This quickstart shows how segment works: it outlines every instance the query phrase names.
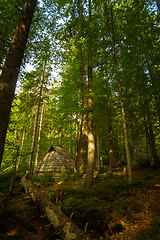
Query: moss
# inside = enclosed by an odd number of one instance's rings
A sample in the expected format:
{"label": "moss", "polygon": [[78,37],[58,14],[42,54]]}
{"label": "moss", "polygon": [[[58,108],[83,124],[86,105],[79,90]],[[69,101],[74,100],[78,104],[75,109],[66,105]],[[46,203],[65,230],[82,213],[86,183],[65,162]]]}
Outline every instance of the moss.
{"label": "moss", "polygon": [[30,191],[30,195],[33,201],[35,202],[36,199],[33,192]]}
{"label": "moss", "polygon": [[71,240],[76,238],[76,234],[72,233],[70,233],[71,222],[70,224],[70,222],[66,222],[65,227],[64,225],[63,231],[66,233],[65,238],[67,240]]}
{"label": "moss", "polygon": [[56,213],[51,209],[50,208],[48,205],[45,209],[46,212],[49,219],[54,226],[55,228],[59,226],[59,224],[60,224],[58,219]]}

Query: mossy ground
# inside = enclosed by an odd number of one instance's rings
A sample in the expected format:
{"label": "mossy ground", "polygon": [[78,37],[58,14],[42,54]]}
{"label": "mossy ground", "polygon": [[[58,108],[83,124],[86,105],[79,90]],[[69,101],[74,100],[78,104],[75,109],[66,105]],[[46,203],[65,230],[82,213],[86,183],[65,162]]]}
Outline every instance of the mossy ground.
{"label": "mossy ground", "polygon": [[[89,190],[83,189],[84,178],[83,174],[79,175],[72,172],[68,173],[64,173],[62,181],[56,182],[49,176],[44,176],[41,178],[31,178],[32,182],[54,202],[58,205],[64,213],[71,217],[74,222],[89,233],[93,239],[99,240],[112,239],[133,240],[131,239],[140,240],[146,239],[146,235],[151,237],[149,239],[160,239],[160,206],[159,202],[160,196],[160,171],[151,169],[142,169],[134,170],[134,178],[131,184],[128,183],[126,177],[119,168],[112,172],[105,169],[101,173],[95,172],[94,182]],[[14,186],[11,194],[2,190],[7,189],[7,180],[1,188],[0,201],[1,201],[0,216],[0,233],[1,239],[35,239],[39,240],[48,239],[61,239],[55,233],[52,227],[43,214],[32,202],[28,196],[24,192],[22,187],[18,184]],[[15,183],[18,183],[20,179],[16,179]]]}

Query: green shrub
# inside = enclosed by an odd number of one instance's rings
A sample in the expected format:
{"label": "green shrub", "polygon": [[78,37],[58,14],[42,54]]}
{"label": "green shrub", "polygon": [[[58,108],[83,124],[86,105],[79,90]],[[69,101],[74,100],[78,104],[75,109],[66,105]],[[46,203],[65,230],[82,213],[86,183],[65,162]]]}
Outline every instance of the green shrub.
{"label": "green shrub", "polygon": [[118,181],[111,179],[106,179],[106,180],[102,182],[99,184],[95,185],[90,189],[90,193],[92,196],[96,196],[100,199],[103,200],[112,201],[120,195],[125,193],[127,191],[128,193],[128,189],[129,185],[128,182],[124,181]]}
{"label": "green shrub", "polygon": [[32,181],[36,181],[39,182],[44,185],[49,185],[55,183],[56,180],[55,179],[53,173],[46,173],[48,172],[44,173],[43,175],[37,176],[30,176],[30,178]]}
{"label": "green shrub", "polygon": [[90,192],[91,191],[86,189],[82,187],[77,188],[79,187],[75,188],[71,186],[65,186],[64,185],[63,190],[69,194],[70,196],[73,195],[71,196],[76,196],[77,198],[81,198],[83,199],[87,197],[88,195],[89,197]]}
{"label": "green shrub", "polygon": [[0,172],[0,191],[8,191],[11,183],[12,173],[11,169],[10,171],[6,171]]}
{"label": "green shrub", "polygon": [[62,203],[62,210],[69,216],[73,215],[72,216],[74,221],[79,225],[85,226],[86,222],[87,223],[91,226],[98,227],[102,220],[105,219],[105,211],[100,206],[100,204],[97,204],[98,200],[98,198],[96,197],[91,197],[87,199],[83,199],[76,196],[71,196],[71,197],[64,199]]}
{"label": "green shrub", "polygon": [[82,176],[83,175],[79,173],[74,171],[74,169],[66,169],[62,171],[61,174],[61,179],[65,181],[75,181],[81,178]]}

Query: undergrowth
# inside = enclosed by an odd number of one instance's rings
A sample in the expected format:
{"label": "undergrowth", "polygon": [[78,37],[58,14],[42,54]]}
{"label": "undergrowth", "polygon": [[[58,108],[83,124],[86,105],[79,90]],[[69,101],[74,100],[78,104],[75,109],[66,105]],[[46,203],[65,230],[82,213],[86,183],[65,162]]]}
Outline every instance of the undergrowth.
{"label": "undergrowth", "polygon": [[8,171],[0,171],[0,192],[4,192],[8,193],[10,189],[11,184],[13,184],[13,186],[19,186],[20,188],[20,180],[24,174],[22,173],[17,172],[15,175],[12,170]]}
{"label": "undergrowth", "polygon": [[[30,176],[29,179],[33,182],[38,182],[41,186],[45,188],[45,193],[48,194],[49,199],[58,205],[63,212],[71,218],[78,225],[83,229],[87,229],[93,232],[93,235],[100,239],[100,236],[105,236],[105,231],[110,235],[124,230],[121,224],[117,222],[110,231],[109,224],[112,220],[113,216],[120,219],[124,217],[128,220],[132,222],[136,220],[133,213],[143,211],[144,207],[138,198],[137,193],[144,192],[142,193],[147,193],[149,187],[153,185],[156,181],[155,175],[159,173],[151,170],[145,171],[140,171],[141,175],[134,176],[132,183],[128,183],[126,178],[116,170],[111,172],[110,170],[105,169],[101,169],[94,179],[93,184],[90,189],[86,189],[83,187],[84,177],[83,173],[79,174],[69,170],[63,172],[61,182],[58,183],[50,172],[40,176]],[[160,239],[160,219],[158,216],[151,224],[149,228],[140,232],[136,236],[136,240]],[[12,172],[6,172],[5,174],[0,172],[0,190],[5,189],[9,189],[10,182],[12,176]],[[22,174],[17,174],[15,178],[15,183],[20,181]],[[154,232],[155,238],[151,237]]]}
{"label": "undergrowth", "polygon": [[35,181],[40,183],[44,185],[45,186],[49,185],[54,184],[56,180],[55,179],[53,174],[51,173],[45,173],[42,175],[37,176],[33,175],[29,176],[29,179],[34,182]]}
{"label": "undergrowth", "polygon": [[[49,197],[60,206],[63,212],[72,218],[74,222],[84,229],[87,223],[89,229],[93,229],[98,232],[102,235],[108,228],[108,222],[112,219],[111,215],[113,214],[118,217],[124,217],[133,222],[137,219],[131,214],[134,212],[139,212],[143,211],[144,206],[138,199],[135,193],[138,191],[147,192],[147,187],[154,183],[153,177],[155,172],[151,171],[143,173],[141,177],[134,177],[133,181],[130,185],[127,180],[125,180],[124,176],[119,174],[115,171],[112,172],[103,168],[100,173],[95,177],[93,184],[89,190],[79,185],[80,181],[82,182],[82,175],[76,174],[73,172],[64,172],[62,180],[63,180],[63,184],[58,188],[61,193],[58,199],[56,195],[56,191],[51,193]],[[120,230],[115,230],[116,233]]]}
{"label": "undergrowth", "polygon": [[[59,191],[63,192],[57,203],[65,214],[71,217],[76,224],[83,228],[87,225],[89,229],[93,229],[98,232],[102,235],[108,227],[108,223],[107,218],[109,220],[110,216],[108,213],[112,211],[115,207],[113,203],[118,198],[122,195],[128,194],[129,185],[127,181],[125,181],[121,178],[112,176],[112,179],[110,174],[106,174],[103,180],[99,181],[99,179],[95,180],[94,184],[92,185],[90,189],[86,189],[83,187],[78,187],[72,186],[71,182],[71,178],[68,177],[69,183],[65,181],[59,189]],[[56,191],[48,195],[54,202],[57,201],[56,196]],[[79,176],[75,177],[74,175],[74,182],[72,179],[72,184],[79,179]]]}
{"label": "undergrowth", "polygon": [[159,240],[160,238],[160,216],[156,217],[156,218],[152,220],[150,227],[148,227],[148,228],[141,231],[136,234],[135,239],[136,240]]}

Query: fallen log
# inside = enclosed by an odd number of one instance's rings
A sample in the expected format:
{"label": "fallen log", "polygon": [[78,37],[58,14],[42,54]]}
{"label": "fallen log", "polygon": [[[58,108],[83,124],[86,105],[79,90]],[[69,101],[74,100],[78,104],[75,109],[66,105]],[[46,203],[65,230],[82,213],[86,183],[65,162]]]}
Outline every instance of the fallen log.
{"label": "fallen log", "polygon": [[22,184],[24,188],[26,193],[30,195],[31,198],[34,202],[41,210],[45,212],[46,216],[53,226],[56,232],[61,235],[62,239],[67,240],[91,240],[86,234],[83,230],[82,230],[67,216],[55,205],[42,193],[38,190],[36,188],[33,184],[26,179],[26,178],[28,174],[27,172],[21,180],[21,184]]}

